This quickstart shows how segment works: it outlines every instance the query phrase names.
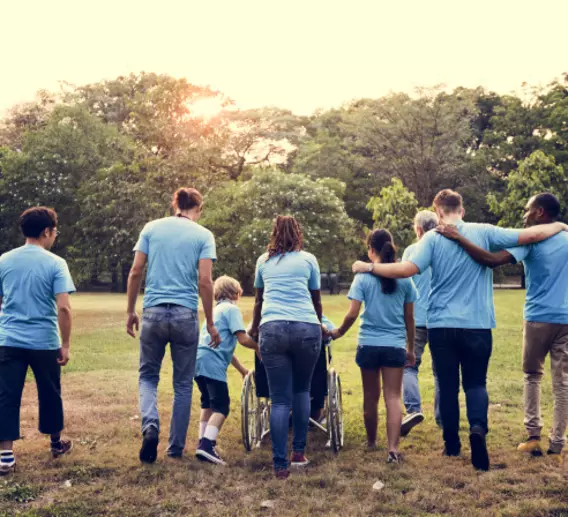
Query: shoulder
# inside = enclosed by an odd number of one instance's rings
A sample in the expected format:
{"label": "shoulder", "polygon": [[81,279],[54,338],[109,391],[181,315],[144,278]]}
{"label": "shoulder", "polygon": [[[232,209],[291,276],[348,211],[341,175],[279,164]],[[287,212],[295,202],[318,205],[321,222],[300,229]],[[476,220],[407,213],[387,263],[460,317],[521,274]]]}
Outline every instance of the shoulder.
{"label": "shoulder", "polygon": [[413,282],[411,278],[405,278],[401,279],[397,279],[397,286],[404,290],[411,290],[415,287]]}
{"label": "shoulder", "polygon": [[302,251],[299,252],[299,256],[311,263],[317,263],[317,258],[313,254],[302,250]]}
{"label": "shoulder", "polygon": [[264,253],[258,257],[257,262],[257,266],[259,266],[263,264],[267,261],[269,256],[268,252],[266,252]]}

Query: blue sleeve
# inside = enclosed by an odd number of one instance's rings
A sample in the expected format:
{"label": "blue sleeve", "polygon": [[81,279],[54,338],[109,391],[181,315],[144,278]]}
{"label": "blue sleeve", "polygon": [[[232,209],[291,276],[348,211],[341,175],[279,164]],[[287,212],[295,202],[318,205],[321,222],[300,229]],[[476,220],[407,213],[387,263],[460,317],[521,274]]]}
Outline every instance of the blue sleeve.
{"label": "blue sleeve", "polygon": [[60,260],[57,264],[54,275],[53,284],[53,294],[55,295],[65,293],[72,293],[76,291],[75,287],[66,262],[64,260]]}
{"label": "blue sleeve", "polygon": [[431,265],[433,253],[434,239],[437,235],[435,232],[428,232],[416,245],[413,250],[412,256],[410,262],[416,265],[421,273],[425,272]]}
{"label": "blue sleeve", "polygon": [[266,254],[264,254],[259,257],[257,261],[255,272],[254,288],[260,289],[264,289],[264,282],[262,276],[261,268],[265,261]]}
{"label": "blue sleeve", "polygon": [[524,260],[529,254],[531,250],[531,246],[517,246],[519,247],[508,248],[505,250],[513,256],[516,262],[517,263],[518,263]]}
{"label": "blue sleeve", "polygon": [[310,276],[308,282],[308,289],[312,291],[321,290],[321,281],[320,270],[318,262],[315,256],[310,256]]}
{"label": "blue sleeve", "polygon": [[233,306],[227,315],[228,325],[231,335],[241,331],[246,331],[246,326],[242,314],[240,310],[237,306]]}
{"label": "blue sleeve", "polygon": [[370,273],[364,273],[362,274],[356,274],[356,275],[352,283],[348,294],[348,298],[352,300],[357,300],[355,301],[363,302],[365,298],[364,295],[364,276]]}
{"label": "blue sleeve", "polygon": [[208,232],[204,243],[200,253],[199,260],[206,259],[210,259],[214,261],[216,260],[216,247],[214,237],[212,233]]}
{"label": "blue sleeve", "polygon": [[149,256],[149,230],[148,225],[146,225],[141,232],[138,240],[134,248],[134,251],[139,251]]}
{"label": "blue sleeve", "polygon": [[322,324],[324,324],[327,328],[328,330],[332,330],[336,328],[333,322],[330,320],[324,315],[322,315]]}
{"label": "blue sleeve", "polygon": [[521,230],[500,228],[492,225],[486,225],[486,234],[490,250],[497,251],[507,248],[511,248],[517,246]]}
{"label": "blue sleeve", "polygon": [[404,251],[402,256],[401,261],[407,261],[410,259],[411,253],[411,248],[409,245]]}
{"label": "blue sleeve", "polygon": [[407,287],[405,295],[405,303],[413,303],[418,299],[419,295],[418,291],[413,281],[414,280],[408,279],[409,281],[407,285]]}

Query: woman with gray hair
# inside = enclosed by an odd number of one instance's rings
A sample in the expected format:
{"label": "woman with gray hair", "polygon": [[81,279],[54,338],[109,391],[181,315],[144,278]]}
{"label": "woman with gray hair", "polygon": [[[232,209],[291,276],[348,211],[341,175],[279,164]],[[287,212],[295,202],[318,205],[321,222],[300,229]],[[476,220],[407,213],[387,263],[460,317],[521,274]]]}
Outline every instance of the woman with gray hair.
{"label": "woman with gray hair", "polygon": [[[403,379],[403,399],[407,414],[402,421],[401,430],[401,436],[406,436],[414,426],[418,425],[425,419],[422,412],[420,391],[418,379],[418,372],[427,341],[427,321],[426,317],[431,280],[431,271],[429,267],[424,273],[416,275],[412,278],[419,293],[419,298],[415,303],[415,322],[416,326],[415,341],[415,349],[416,361],[414,365],[405,368]],[[414,220],[414,228],[418,241],[429,231],[435,228],[438,224],[438,216],[433,212],[426,209],[417,213]],[[439,409],[439,388],[435,370],[432,362],[435,385],[435,394],[434,409],[436,422],[441,426],[441,419]],[[409,260],[416,245],[412,244],[404,252],[402,260]]]}

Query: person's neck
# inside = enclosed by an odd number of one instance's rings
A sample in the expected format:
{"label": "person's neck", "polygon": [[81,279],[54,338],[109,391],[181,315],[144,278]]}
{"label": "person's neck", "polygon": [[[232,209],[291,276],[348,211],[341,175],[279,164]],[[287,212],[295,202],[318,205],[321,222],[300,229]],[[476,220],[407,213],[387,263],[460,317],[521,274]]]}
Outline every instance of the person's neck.
{"label": "person's neck", "polygon": [[186,210],[184,211],[178,210],[176,214],[177,217],[180,217],[188,219],[195,222],[195,221],[197,217],[197,212],[194,210]]}
{"label": "person's neck", "polygon": [[451,213],[449,214],[444,214],[441,219],[444,224],[449,224],[454,225],[459,222],[462,222],[462,215],[461,215],[457,213]]}
{"label": "person's neck", "polygon": [[25,242],[26,245],[38,246],[44,249],[48,249],[47,248],[43,242],[42,240],[38,239],[31,238],[27,238]]}

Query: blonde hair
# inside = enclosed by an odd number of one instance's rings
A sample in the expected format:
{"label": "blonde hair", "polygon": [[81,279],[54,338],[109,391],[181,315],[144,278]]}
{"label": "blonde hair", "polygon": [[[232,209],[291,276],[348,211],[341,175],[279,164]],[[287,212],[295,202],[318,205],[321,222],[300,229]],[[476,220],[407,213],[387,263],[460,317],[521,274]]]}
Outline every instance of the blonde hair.
{"label": "blonde hair", "polygon": [[215,301],[219,301],[224,299],[229,300],[235,300],[242,295],[242,289],[240,283],[235,279],[229,276],[223,275],[216,280],[214,284],[214,295]]}

